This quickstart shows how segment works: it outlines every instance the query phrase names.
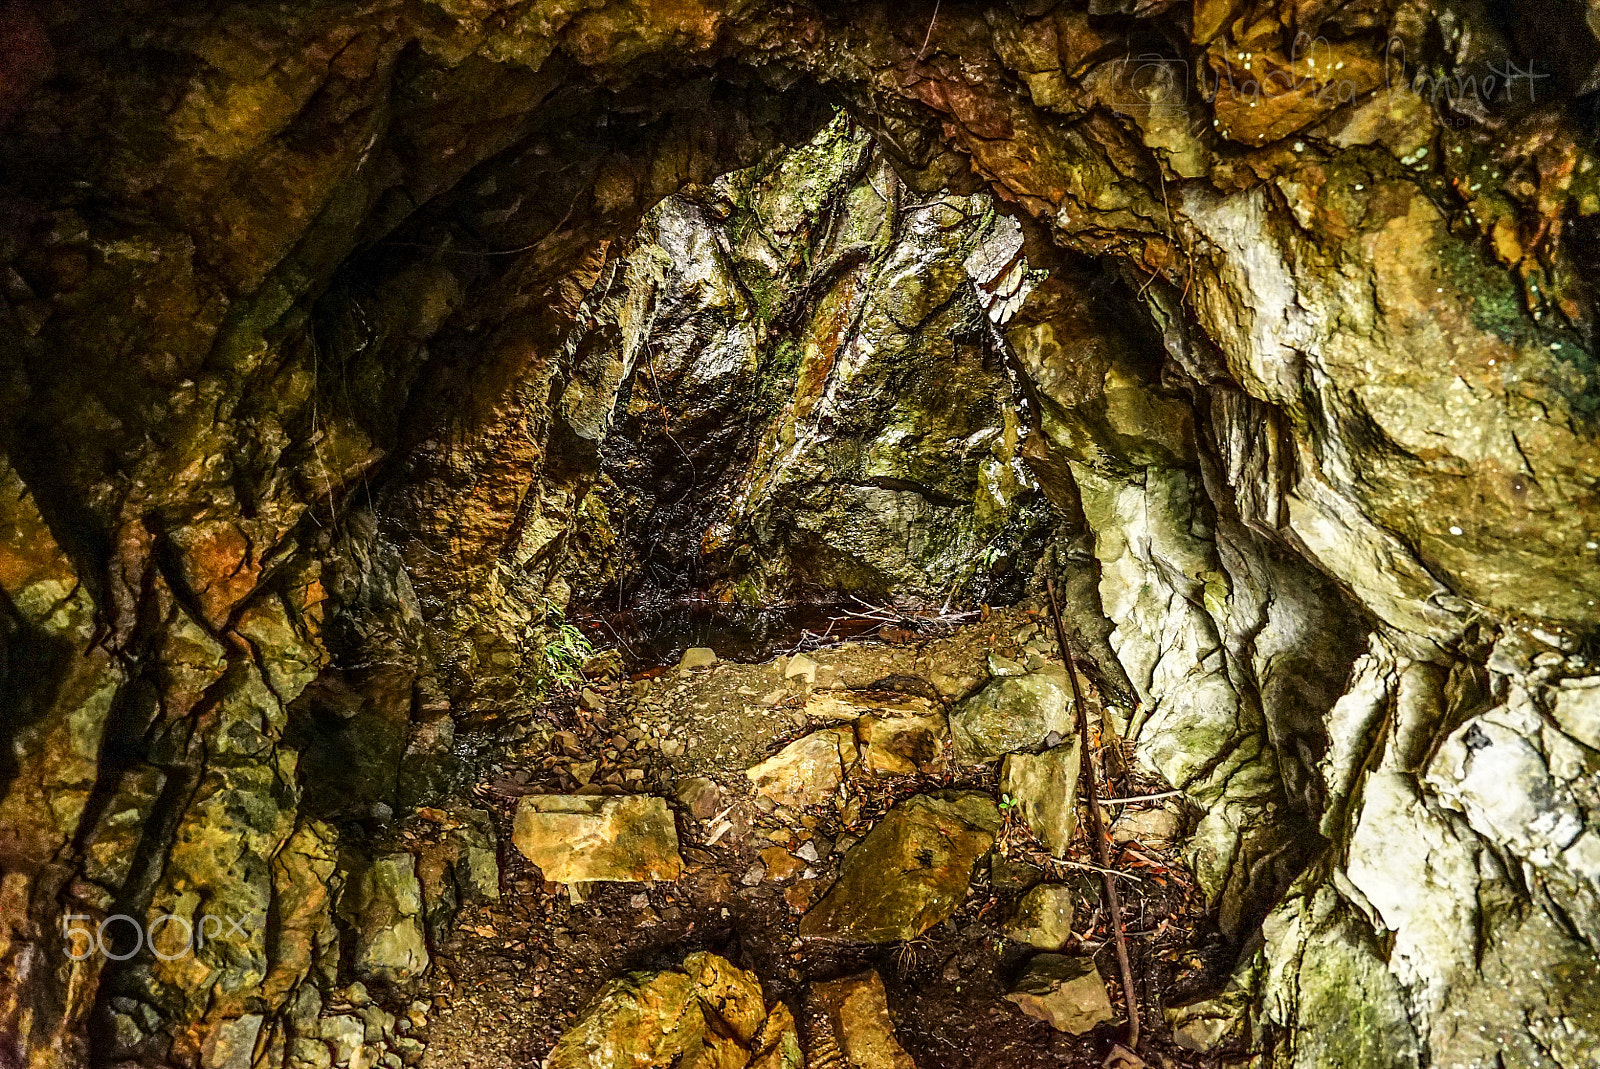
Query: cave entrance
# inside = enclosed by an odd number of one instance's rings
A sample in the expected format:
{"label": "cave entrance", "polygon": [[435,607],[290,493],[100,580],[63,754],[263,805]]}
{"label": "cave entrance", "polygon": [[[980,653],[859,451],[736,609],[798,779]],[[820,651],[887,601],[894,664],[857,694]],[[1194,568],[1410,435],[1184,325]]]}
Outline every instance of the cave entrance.
{"label": "cave entrance", "polygon": [[585,495],[565,553],[574,611],[594,640],[620,644],[634,663],[665,663],[697,644],[746,661],[922,619],[951,621],[1023,597],[1058,520],[1022,458],[1031,423],[1027,391],[1000,331],[1043,273],[1027,265],[1020,228],[984,195],[916,194],[905,186],[875,137],[841,114],[805,146],[667,199],[645,218],[639,236],[591,293],[584,327],[566,343],[582,386],[560,403],[602,424],[595,479]]}
{"label": "cave entrance", "polygon": [[[1006,336],[1030,314],[1075,337],[1081,358],[1148,372],[1155,340],[1121,280],[1053,256],[1050,271],[1029,262],[1022,227],[983,193],[914,192],[871,132],[837,113],[810,140],[669,196],[645,215],[637,234],[585,256],[538,409],[549,431],[545,457],[493,434],[455,447],[458,469],[478,481],[519,464],[541,466],[497,559],[500,596],[522,601],[543,698],[533,707],[483,703],[453,720],[464,776],[503,837],[500,899],[466,903],[462,922],[434,933],[457,994],[431,1025],[434,1065],[465,1065],[553,1052],[556,1065],[595,1044],[647,1046],[652,998],[596,983],[634,969],[648,991],[687,971],[707,1000],[756,982],[786,1010],[746,1021],[723,1001],[712,1035],[678,1038],[689,1052],[735,1040],[767,1053],[796,1043],[822,1064],[837,1049],[875,1045],[924,1066],[1097,1064],[1118,1028],[1118,966],[1095,853],[1077,825],[1079,768],[1091,760],[1124,799],[1106,811],[1116,843],[1147,1037],[1179,1059],[1158,1009],[1215,981],[1227,954],[1193,957],[1207,911],[1181,853],[1186,809],[1163,780],[1122,757],[1132,704],[1126,683],[1088,657],[1078,706],[1041,597],[1046,574],[1092,585],[1092,571],[1062,568],[1061,546],[1082,554],[1085,528],[1062,491],[1043,406],[1056,404]],[[473,518],[409,489],[427,527]],[[424,612],[447,624],[462,605],[424,598]],[[1077,717],[1088,719],[1095,757],[1080,749]]]}

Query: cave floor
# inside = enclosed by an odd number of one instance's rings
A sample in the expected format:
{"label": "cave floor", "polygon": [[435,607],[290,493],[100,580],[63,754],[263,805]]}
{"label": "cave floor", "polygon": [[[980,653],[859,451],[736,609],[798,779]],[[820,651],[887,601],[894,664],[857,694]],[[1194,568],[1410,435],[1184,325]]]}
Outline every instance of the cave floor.
{"label": "cave floor", "polygon": [[[833,804],[790,810],[754,793],[743,771],[818,725],[804,714],[808,696],[834,688],[894,690],[950,701],[984,681],[991,652],[1036,667],[1055,655],[1040,612],[1014,607],[931,636],[897,635],[901,642],[855,641],[814,651],[815,672],[786,677],[787,656],[752,665],[724,662],[691,671],[673,668],[590,684],[587,695],[555,698],[533,715],[488,714],[463,727],[464,738],[495,758],[479,773],[469,805],[493,813],[499,835],[500,897],[463,907],[449,932],[435,934],[424,1067],[538,1066],[606,980],[631,970],[673,968],[692,950],[711,950],[761,977],[768,1002],[788,1002],[807,1036],[807,984],[873,969],[884,979],[897,1038],[921,1069],[1101,1065],[1121,1025],[1106,1025],[1078,1038],[1025,1015],[1003,996],[1032,950],[1001,934],[1025,888],[1042,880],[1067,885],[1079,902],[1067,953],[1092,954],[1120,1013],[1117,968],[1083,831],[1066,861],[1054,861],[1013,812],[1007,814],[993,855],[976,867],[967,896],[952,917],[910,942],[884,946],[819,945],[796,937],[797,922],[837,876],[841,853],[897,801],[930,789],[977,789],[999,798],[997,765],[959,766],[950,761],[904,776],[853,770]],[[512,815],[522,796],[555,793],[654,794],[671,799],[695,776],[718,785],[697,807],[675,802],[684,875],[677,881],[590,884],[585,895],[547,881],[511,844]],[[1212,1065],[1169,1043],[1159,1006],[1201,962],[1189,953],[1204,922],[1201,897],[1179,859],[1181,843],[1130,842],[1120,848],[1125,920],[1141,986],[1150,1065]],[[456,819],[446,808],[424,809],[402,834],[424,840]],[[1129,794],[1159,793],[1160,780],[1134,773]],[[769,863],[776,845],[794,860],[770,868]]]}

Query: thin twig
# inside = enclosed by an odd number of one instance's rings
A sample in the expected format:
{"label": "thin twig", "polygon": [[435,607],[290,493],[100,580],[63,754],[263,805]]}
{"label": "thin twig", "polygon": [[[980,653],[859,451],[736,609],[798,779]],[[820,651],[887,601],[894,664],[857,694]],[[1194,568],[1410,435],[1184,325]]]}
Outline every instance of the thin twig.
{"label": "thin twig", "polygon": [[[1096,794],[1095,779],[1086,714],[1074,654],[1066,639],[1060,611],[1051,579],[1046,576],[1046,588],[1057,640],[1073,691],[1082,753],[1080,777],[1090,816],[1091,832],[1101,866],[1108,871],[1112,868],[1106,833]],[[1128,1047],[1136,1051],[1140,1035],[1140,1012],[1121,917],[1120,897],[1110,872],[1102,872],[1102,883],[1122,981],[1126,1008],[1129,1020]]]}
{"label": "thin twig", "polygon": [[922,62],[925,56],[937,18],[938,13],[941,0],[936,0],[934,11],[926,32],[924,41],[918,53],[917,58],[918,63]]}
{"label": "thin twig", "polygon": [[1158,800],[1181,796],[1185,793],[1180,790],[1169,790],[1169,791],[1137,796],[1101,799],[1101,805],[1107,805]]}

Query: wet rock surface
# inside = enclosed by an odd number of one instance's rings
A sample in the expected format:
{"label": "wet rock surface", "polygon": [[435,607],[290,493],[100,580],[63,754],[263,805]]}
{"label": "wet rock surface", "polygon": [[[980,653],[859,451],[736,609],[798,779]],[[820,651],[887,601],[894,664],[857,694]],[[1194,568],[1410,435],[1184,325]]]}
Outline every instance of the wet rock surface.
{"label": "wet rock surface", "polygon": [[[658,917],[627,963],[659,972],[695,941],[736,932],[815,900],[823,874],[739,883],[772,847],[831,857],[909,789],[995,789],[991,770],[854,771],[831,814],[769,812],[738,791],[741,772],[815,724],[778,687],[838,686],[825,656],[776,668],[751,693],[634,720],[613,665],[581,708],[567,699],[592,651],[561,617],[571,591],[684,583],[683,562],[730,599],[819,589],[961,609],[1054,572],[1110,722],[1126,724],[1142,761],[1195,804],[1188,852],[1232,979],[1198,985],[1228,1042],[1270,1066],[1587,1065],[1597,1047],[1594,631],[1599,619],[1593,278],[1600,177],[1590,136],[1595,37],[1582,5],[1370,4],[918,5],[457,3],[194,5],[9,3],[0,19],[0,646],[0,1033],[7,1061],[37,1066],[418,1062],[435,1026],[409,1000],[440,976],[444,941],[499,916],[568,939],[587,906],[560,901],[507,849],[497,916],[481,854],[461,853],[469,796],[509,845],[509,813],[529,793],[666,796],[681,776],[733,769],[729,809],[696,846],[740,842],[733,904],[696,885],[692,922],[658,888],[599,888],[610,916]],[[1050,1029],[976,1028],[939,983],[925,996],[879,961],[894,1009],[951,1041],[901,1029],[908,1050],[931,1063],[1099,1060]],[[209,919],[229,933],[179,956],[67,954],[62,929],[118,916],[166,938]],[[993,975],[984,919],[958,909],[916,979]],[[562,1005],[476,1022],[523,1062],[548,1052]],[[1554,66],[1537,100],[1428,92],[1536,61]],[[1051,869],[1008,823],[988,867],[1017,887]],[[940,699],[966,699],[989,670],[969,660],[920,666]],[[503,989],[542,975],[521,934],[503,939]],[[618,965],[600,954],[568,965],[559,1001]],[[1135,86],[1143,49],[1196,83]],[[356,981],[358,943],[394,978]],[[995,638],[1003,657],[1035,669],[1026,642]],[[1148,827],[1123,852],[1163,858]]]}

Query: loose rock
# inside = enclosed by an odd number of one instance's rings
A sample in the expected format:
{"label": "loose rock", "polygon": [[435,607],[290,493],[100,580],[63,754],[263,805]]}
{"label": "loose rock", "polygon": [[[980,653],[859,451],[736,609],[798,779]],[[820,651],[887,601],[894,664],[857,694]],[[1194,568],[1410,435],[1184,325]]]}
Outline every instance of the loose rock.
{"label": "loose rock", "polygon": [[674,785],[674,797],[687,807],[695,819],[703,821],[712,818],[718,810],[721,798],[720,789],[716,782],[706,777],[697,776],[681,779]]}
{"label": "loose rock", "polygon": [[845,1064],[852,1069],[916,1069],[915,1063],[897,1041],[889,1013],[886,991],[880,976],[874,971],[855,976],[815,985],[813,989],[818,1000],[826,1012]]}
{"label": "loose rock", "polygon": [[1114,822],[1110,831],[1115,842],[1135,841],[1152,844],[1166,844],[1178,836],[1181,824],[1179,813],[1165,807],[1126,812]]}
{"label": "loose rock", "polygon": [[[893,774],[909,774],[930,768],[940,757],[944,740],[948,737],[948,725],[943,713],[933,711],[920,715],[867,715],[857,721],[856,728],[864,764],[872,771]],[[932,703],[922,702],[930,708]]]}
{"label": "loose rock", "polygon": [[970,762],[988,762],[1004,754],[1039,746],[1052,732],[1064,737],[1070,736],[1076,726],[1066,674],[1061,668],[1047,668],[1035,672],[993,679],[976,694],[958,704],[950,716],[950,726],[958,758]]}
{"label": "loose rock", "polygon": [[840,877],[821,902],[804,917],[798,930],[802,936],[840,938],[877,944],[912,939],[951,915],[966,895],[974,863],[992,846],[1002,820],[993,800],[979,793],[949,791],[915,796],[893,807],[870,833],[843,858]]}
{"label": "loose rock", "polygon": [[747,1064],[753,1043],[767,1016],[758,978],[715,955],[702,952],[687,957],[681,970],[631,973],[606,984],[572,1027],[560,1038],[548,1060],[549,1069],[631,1069],[635,1067],[676,1066],[685,1069],[736,1069]]}
{"label": "loose rock", "polygon": [[682,874],[674,819],[664,800],[656,797],[606,797],[587,795],[545,795],[525,798],[516,815],[513,831],[513,844],[553,882],[573,884],[600,880],[634,882],[677,879]]}
{"label": "loose rock", "polygon": [[1099,1024],[1115,1019],[1103,982],[1091,958],[1054,954],[1039,954],[1033,958],[1007,998],[1027,1014],[1045,1021],[1058,1030],[1075,1035],[1085,1034]]}
{"label": "loose rock", "polygon": [[712,666],[717,663],[718,657],[713,649],[705,647],[691,647],[684,652],[678,665],[679,671],[688,671]]}
{"label": "loose rock", "polygon": [[402,982],[420,975],[429,965],[429,957],[422,925],[423,897],[413,855],[405,852],[377,857],[354,884],[352,898],[341,905],[341,911],[353,920],[356,931],[355,968],[359,975],[394,982]]}
{"label": "loose rock", "polygon": [[1076,798],[1080,767],[1080,741],[1074,737],[1070,742],[1039,755],[1011,754],[1006,757],[1001,776],[1001,791],[1015,800],[1018,811],[1031,831],[1043,841],[1054,856],[1064,857],[1071,844],[1076,828]]}
{"label": "loose rock", "polygon": [[1008,938],[1044,951],[1058,951],[1071,939],[1074,908],[1072,892],[1062,885],[1038,885],[1027,892],[1020,901],[1016,915],[1005,931]]}
{"label": "loose rock", "polygon": [[851,726],[822,729],[807,735],[785,747],[772,757],[748,769],[746,773],[758,793],[778,804],[797,808],[825,802],[836,791],[858,759],[855,735]]}

